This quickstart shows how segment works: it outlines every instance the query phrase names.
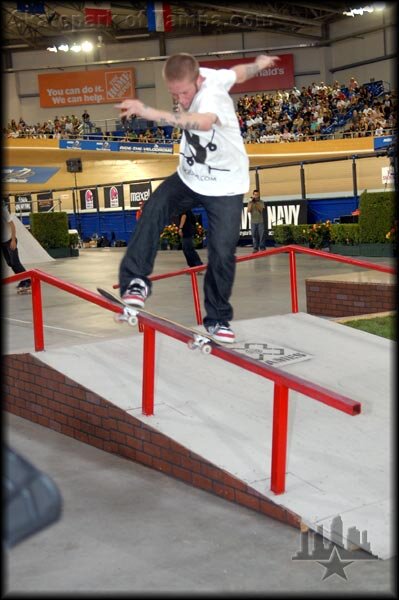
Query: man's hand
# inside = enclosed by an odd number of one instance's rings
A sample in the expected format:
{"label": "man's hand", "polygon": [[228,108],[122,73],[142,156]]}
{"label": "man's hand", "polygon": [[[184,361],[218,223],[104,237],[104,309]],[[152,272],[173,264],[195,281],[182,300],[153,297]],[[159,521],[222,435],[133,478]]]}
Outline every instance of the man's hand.
{"label": "man's hand", "polygon": [[127,99],[118,104],[114,107],[120,109],[120,117],[129,117],[133,115],[140,116],[140,117],[144,116],[143,113],[145,109],[143,102],[137,99]]}
{"label": "man's hand", "polygon": [[260,71],[266,68],[274,66],[277,62],[281,60],[282,59],[278,56],[258,55],[260,56],[256,57],[255,62],[259,70]]}
{"label": "man's hand", "polygon": [[17,240],[14,238],[12,238],[10,242],[10,248],[11,250],[15,250],[17,247]]}
{"label": "man's hand", "polygon": [[281,59],[277,56],[260,55],[251,63],[247,63],[236,65],[231,68],[236,74],[236,83],[242,83],[254,77],[261,71],[266,68],[273,66]]}

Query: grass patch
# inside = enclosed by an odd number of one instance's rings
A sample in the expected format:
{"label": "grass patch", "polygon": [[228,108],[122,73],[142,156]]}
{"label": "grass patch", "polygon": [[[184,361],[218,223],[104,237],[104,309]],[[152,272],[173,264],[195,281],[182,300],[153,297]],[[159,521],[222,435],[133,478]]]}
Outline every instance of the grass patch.
{"label": "grass patch", "polygon": [[357,329],[392,340],[397,341],[396,319],[396,315],[388,315],[390,316],[376,317],[368,319],[359,319],[350,321],[346,321],[341,324]]}

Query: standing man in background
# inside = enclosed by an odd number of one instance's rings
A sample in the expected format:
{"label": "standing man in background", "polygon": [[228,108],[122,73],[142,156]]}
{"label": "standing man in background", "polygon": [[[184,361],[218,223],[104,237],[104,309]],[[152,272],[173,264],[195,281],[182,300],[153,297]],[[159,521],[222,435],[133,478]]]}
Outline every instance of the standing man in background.
{"label": "standing man in background", "polygon": [[258,189],[253,190],[253,195],[248,205],[247,211],[251,216],[251,232],[253,243],[253,253],[258,252],[259,250],[265,250],[264,222],[263,218],[264,204],[260,197],[260,193]]}
{"label": "standing man in background", "polygon": [[[195,216],[190,209],[179,215],[179,234],[182,240],[182,249],[188,266],[191,267],[198,266],[203,264],[201,259],[194,247],[194,238],[196,227],[196,223]],[[202,275],[202,271],[197,273]]]}
{"label": "standing man in background", "polygon": [[261,55],[256,57],[252,63],[240,64],[228,69],[215,70],[201,67],[194,56],[184,53],[171,55],[164,64],[163,77],[178,112],[161,110],[147,106],[138,99],[125,100],[118,105],[121,117],[135,114],[145,119],[180,128],[182,132],[180,147],[180,160],[177,172],[164,180],[150,197],[129,243],[119,271],[120,292],[124,302],[143,308],[146,299],[152,291],[149,276],[153,269],[161,231],[174,215],[199,206],[205,209],[208,219],[208,265],[204,282],[204,300],[206,315],[202,324],[215,340],[230,343],[235,342],[235,335],[229,323],[233,316],[233,309],[229,301],[235,276],[235,250],[239,238],[243,198],[249,187],[249,161],[240,131],[234,104],[229,92],[232,86],[252,78],[264,69],[275,65],[280,57]]}
{"label": "standing man in background", "polygon": [[[26,270],[20,261],[17,244],[16,232],[16,228],[8,209],[6,202],[3,199],[2,211],[1,242],[2,253],[8,266],[12,269],[15,274],[27,271]],[[29,292],[31,291],[31,279],[25,279],[18,282],[17,289],[18,293]]]}

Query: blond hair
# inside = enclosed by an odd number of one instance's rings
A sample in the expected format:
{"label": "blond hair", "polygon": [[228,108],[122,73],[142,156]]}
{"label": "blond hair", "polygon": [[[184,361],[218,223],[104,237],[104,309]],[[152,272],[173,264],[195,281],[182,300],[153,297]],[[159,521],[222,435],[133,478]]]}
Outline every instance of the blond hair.
{"label": "blond hair", "polygon": [[199,75],[199,63],[195,57],[187,53],[178,53],[180,54],[171,55],[166,61],[163,68],[163,76],[168,81],[181,81],[187,79],[193,81],[197,79]]}

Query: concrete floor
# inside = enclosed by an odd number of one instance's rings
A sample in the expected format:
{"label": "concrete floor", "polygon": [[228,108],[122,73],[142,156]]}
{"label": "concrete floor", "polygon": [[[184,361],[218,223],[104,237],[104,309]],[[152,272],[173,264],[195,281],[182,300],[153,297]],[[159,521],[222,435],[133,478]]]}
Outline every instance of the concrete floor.
{"label": "concrete floor", "polygon": [[[292,561],[300,546],[300,534],[297,530],[249,510],[188,486],[153,470],[108,454],[13,415],[7,415],[5,421],[5,438],[13,448],[54,479],[61,491],[64,501],[64,513],[60,521],[11,549],[6,556],[6,593],[67,592],[128,592],[135,594],[158,592],[214,593],[255,592],[263,594],[321,592],[341,594],[381,593],[393,591],[394,559],[356,561],[345,570],[347,581],[335,574],[323,580],[325,569],[315,561]],[[236,320],[290,313],[288,262],[287,254],[238,264],[233,299]],[[104,311],[49,286],[43,286],[45,338],[47,348],[116,337],[116,327]],[[81,251],[80,258],[59,260],[38,267],[61,278],[94,290],[97,286],[110,287],[116,282],[118,266],[124,249],[88,249]],[[33,351],[30,296],[16,296],[13,285],[4,289],[5,352]],[[148,309],[186,324],[194,322],[189,277],[155,282]],[[303,255],[298,257],[299,311],[306,311],[305,278],[310,276],[360,272],[358,268]],[[181,252],[159,252],[154,273],[171,271],[186,266]],[[117,336],[132,335],[129,327],[119,327]],[[372,262],[392,264],[391,259],[373,258]],[[238,248],[237,255],[249,254],[251,248]],[[203,259],[206,263],[206,251],[202,250]]]}

